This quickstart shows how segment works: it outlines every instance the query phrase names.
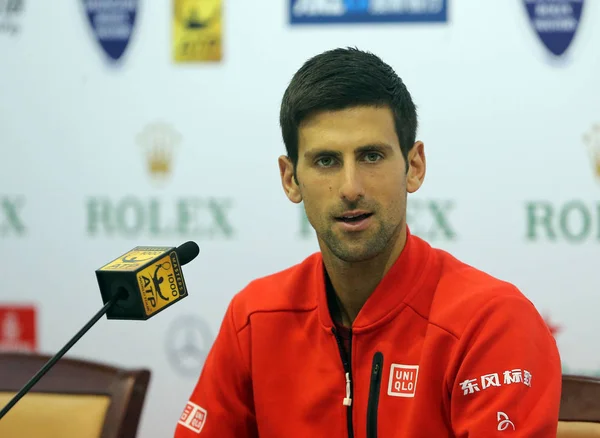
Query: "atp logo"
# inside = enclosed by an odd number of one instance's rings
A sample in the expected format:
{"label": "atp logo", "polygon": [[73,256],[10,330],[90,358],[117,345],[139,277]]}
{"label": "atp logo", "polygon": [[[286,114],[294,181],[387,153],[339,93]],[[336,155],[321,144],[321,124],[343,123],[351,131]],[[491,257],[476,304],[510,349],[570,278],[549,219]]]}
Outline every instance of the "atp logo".
{"label": "atp logo", "polygon": [[499,411],[497,414],[498,427],[497,428],[498,431],[504,431],[508,429],[510,427],[512,427],[512,430],[516,430],[514,423],[511,421],[506,413]]}
{"label": "atp logo", "polygon": [[139,287],[144,303],[144,308],[146,315],[150,315],[160,310],[186,294],[180,267],[174,252],[166,256],[147,266],[136,275]]}
{"label": "atp logo", "polygon": [[[150,295],[149,300],[153,307],[156,307],[157,294],[163,301],[169,301],[170,297],[163,295],[161,290],[161,286],[164,282],[164,277],[158,274],[161,269],[168,273],[169,273],[172,264],[167,261],[156,264],[154,272],[150,280],[147,276],[141,276],[144,281],[144,287],[147,288],[146,292]],[[177,296],[177,289],[175,285],[174,281],[170,281],[173,296]],[[154,292],[152,294],[152,287],[148,288],[148,287],[152,281]],[[170,279],[174,276],[170,273]]]}

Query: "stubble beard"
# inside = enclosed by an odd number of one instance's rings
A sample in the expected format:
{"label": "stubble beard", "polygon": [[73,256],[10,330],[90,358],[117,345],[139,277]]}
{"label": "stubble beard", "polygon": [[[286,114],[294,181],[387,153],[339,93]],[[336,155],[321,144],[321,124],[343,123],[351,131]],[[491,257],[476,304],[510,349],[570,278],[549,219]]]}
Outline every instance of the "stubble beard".
{"label": "stubble beard", "polygon": [[393,224],[380,223],[378,228],[372,236],[365,234],[370,230],[354,233],[344,233],[340,237],[331,227],[323,234],[322,239],[325,244],[334,256],[340,260],[349,263],[356,263],[370,260],[378,256],[392,246],[400,231],[401,223]]}

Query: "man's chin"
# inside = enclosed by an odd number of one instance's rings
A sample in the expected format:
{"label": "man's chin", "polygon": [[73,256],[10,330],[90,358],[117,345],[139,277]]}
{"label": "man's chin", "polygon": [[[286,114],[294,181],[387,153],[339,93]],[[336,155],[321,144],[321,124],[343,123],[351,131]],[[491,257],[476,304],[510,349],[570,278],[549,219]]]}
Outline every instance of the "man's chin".
{"label": "man's chin", "polygon": [[362,252],[364,253],[346,252],[340,253],[333,253],[338,259],[347,263],[357,263],[366,262],[375,258],[380,253],[370,253]]}
{"label": "man's chin", "polygon": [[355,263],[367,261],[373,259],[381,253],[380,249],[373,245],[363,243],[359,244],[347,244],[329,245],[329,249],[336,258],[348,263]]}

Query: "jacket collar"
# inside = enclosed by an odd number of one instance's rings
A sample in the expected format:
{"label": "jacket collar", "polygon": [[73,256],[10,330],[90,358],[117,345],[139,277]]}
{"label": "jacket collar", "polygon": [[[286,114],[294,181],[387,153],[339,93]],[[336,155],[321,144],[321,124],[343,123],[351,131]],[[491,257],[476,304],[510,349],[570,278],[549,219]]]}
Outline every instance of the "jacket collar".
{"label": "jacket collar", "polygon": [[[369,330],[385,323],[395,316],[406,307],[406,303],[419,291],[425,278],[432,250],[429,244],[417,237],[412,235],[407,226],[407,236],[406,243],[400,255],[362,307],[351,328],[354,333]],[[334,325],[330,310],[331,303],[335,301],[335,297],[328,296],[326,285],[326,274],[321,255],[315,265],[315,275],[319,317],[322,325],[329,331]]]}

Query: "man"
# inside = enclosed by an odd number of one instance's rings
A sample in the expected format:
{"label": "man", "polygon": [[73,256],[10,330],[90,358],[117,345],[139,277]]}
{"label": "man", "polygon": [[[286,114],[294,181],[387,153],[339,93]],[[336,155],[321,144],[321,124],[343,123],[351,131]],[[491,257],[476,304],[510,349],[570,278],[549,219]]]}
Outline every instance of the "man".
{"label": "man", "polygon": [[300,68],[285,91],[279,117],[287,154],[278,159],[284,193],[294,203],[303,202],[308,219],[315,230],[321,251],[288,269],[254,281],[232,299],[198,382],[176,428],[175,437],[247,438],[344,437],[368,438],[417,437],[556,437],[561,384],[560,359],[554,339],[534,307],[516,287],[465,264],[411,234],[406,223],[407,193],[415,193],[424,181],[426,164],[423,142],[415,141],[417,122],[416,109],[405,86],[391,68],[374,55],[354,49],[336,49],[313,57]]}

